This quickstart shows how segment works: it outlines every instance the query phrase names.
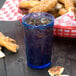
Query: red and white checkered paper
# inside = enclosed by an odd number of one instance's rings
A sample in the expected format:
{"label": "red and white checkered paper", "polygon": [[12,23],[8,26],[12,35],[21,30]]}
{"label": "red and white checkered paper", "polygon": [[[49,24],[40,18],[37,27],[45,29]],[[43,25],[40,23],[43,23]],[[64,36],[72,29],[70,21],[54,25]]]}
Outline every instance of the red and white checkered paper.
{"label": "red and white checkered paper", "polygon": [[58,26],[76,26],[76,24],[75,17],[73,12],[69,12],[55,19],[55,24],[53,25]]}
{"label": "red and white checkered paper", "polygon": [[6,1],[3,6],[0,10],[0,21],[13,21],[21,19],[23,15],[19,13],[18,12],[18,6],[17,8],[18,3],[22,0],[6,0]]}

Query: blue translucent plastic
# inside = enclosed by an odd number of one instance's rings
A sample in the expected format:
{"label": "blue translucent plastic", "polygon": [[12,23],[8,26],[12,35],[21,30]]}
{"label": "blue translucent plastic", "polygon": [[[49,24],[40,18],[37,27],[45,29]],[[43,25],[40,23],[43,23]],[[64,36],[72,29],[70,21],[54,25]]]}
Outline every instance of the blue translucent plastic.
{"label": "blue translucent plastic", "polygon": [[41,25],[43,26],[39,25],[41,26],[30,25],[25,23],[25,19],[28,17],[29,17],[30,14],[26,15],[22,18],[22,23],[24,27],[25,35],[26,50],[27,62],[28,66],[32,67],[30,68],[40,69],[48,67],[51,63],[52,48],[52,42],[53,36],[53,32],[54,18],[53,16],[47,13],[32,13],[32,15],[36,14],[40,14],[45,15],[45,16],[50,18],[52,20],[51,23],[50,23],[46,25]]}

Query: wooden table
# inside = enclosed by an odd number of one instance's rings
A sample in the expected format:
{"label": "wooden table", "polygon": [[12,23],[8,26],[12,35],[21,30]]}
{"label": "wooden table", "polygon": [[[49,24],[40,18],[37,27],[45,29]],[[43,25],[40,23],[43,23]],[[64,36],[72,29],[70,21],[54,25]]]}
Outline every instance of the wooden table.
{"label": "wooden table", "polygon": [[[76,76],[76,39],[72,39],[64,38],[54,37],[53,44],[53,48],[52,61],[52,65],[50,67],[40,70],[32,69],[28,67],[26,63],[27,63],[26,58],[25,47],[26,49],[24,41],[24,31],[22,25],[19,21],[10,21],[12,22],[8,21],[9,22],[3,21],[5,22],[1,21],[0,22],[0,31],[4,33],[4,34],[9,36],[15,39],[20,46],[20,48],[17,54],[14,54],[5,49],[3,49],[3,51],[6,55],[6,57],[1,59],[0,60],[0,76],[49,76],[47,70],[48,72],[48,69],[52,66],[64,66],[65,68],[64,74],[69,74],[71,76]],[[1,7],[4,1],[5,0],[1,0],[0,4],[0,8]]]}

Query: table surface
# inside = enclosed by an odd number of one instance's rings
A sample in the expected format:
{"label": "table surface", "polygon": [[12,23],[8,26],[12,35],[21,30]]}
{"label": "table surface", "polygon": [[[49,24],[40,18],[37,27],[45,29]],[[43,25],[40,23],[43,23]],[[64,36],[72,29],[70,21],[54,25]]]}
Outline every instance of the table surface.
{"label": "table surface", "polygon": [[[40,70],[32,69],[28,67],[26,63],[27,63],[26,58],[25,47],[26,49],[24,41],[24,30],[21,23],[18,21],[0,21],[0,31],[6,35],[10,36],[11,38],[15,39],[20,46],[19,51],[18,49],[18,53],[14,54],[5,49],[3,49],[3,51],[6,55],[6,57],[1,59],[0,60],[0,76],[49,76],[47,70],[48,72],[48,69],[52,66],[64,66],[65,68],[64,72],[62,73],[65,74],[69,74],[71,76],[76,76],[76,39],[63,38],[55,37],[54,36],[53,44],[53,48],[52,61],[52,65],[50,65],[50,67]],[[5,0],[1,0],[0,2],[0,6],[1,8]]]}

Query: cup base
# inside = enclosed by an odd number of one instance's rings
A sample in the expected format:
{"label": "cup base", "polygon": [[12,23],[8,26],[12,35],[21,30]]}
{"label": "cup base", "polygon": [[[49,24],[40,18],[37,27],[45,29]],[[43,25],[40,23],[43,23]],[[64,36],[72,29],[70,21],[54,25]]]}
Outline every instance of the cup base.
{"label": "cup base", "polygon": [[50,62],[47,64],[40,66],[33,65],[27,62],[27,65],[32,68],[35,69],[42,69],[47,67],[51,65],[51,62]]}

